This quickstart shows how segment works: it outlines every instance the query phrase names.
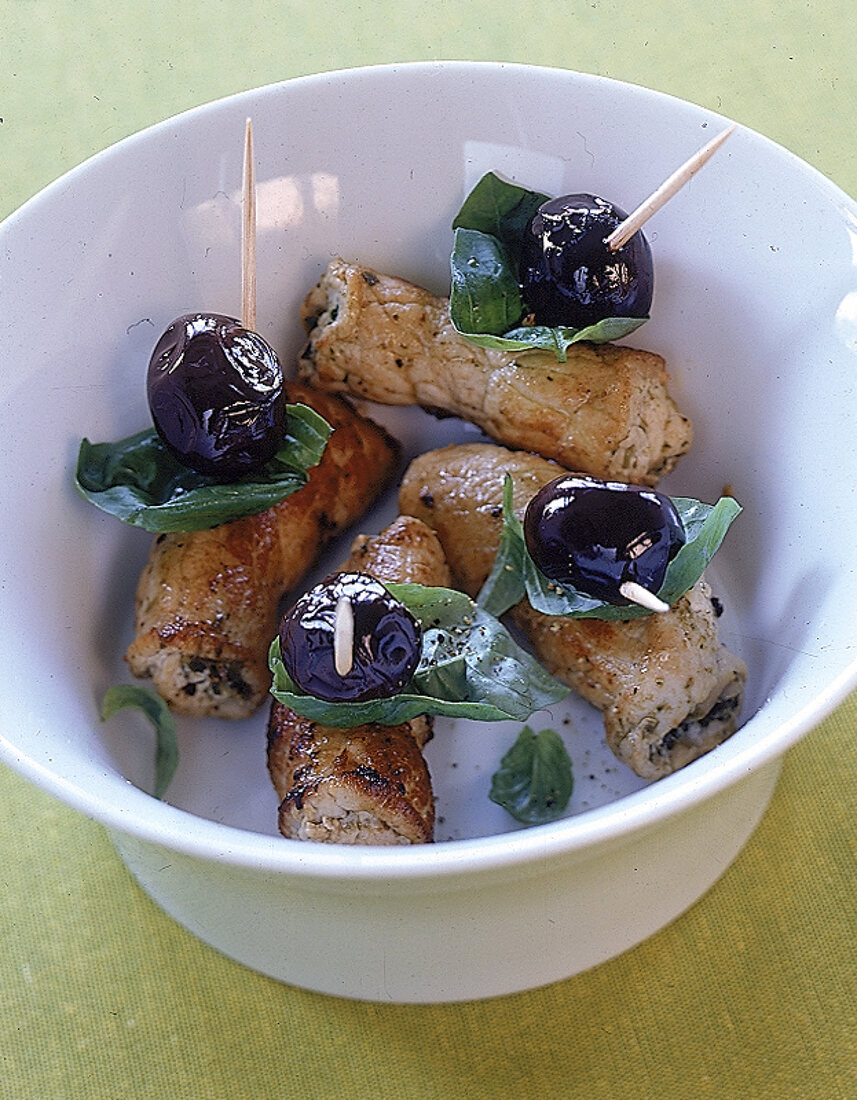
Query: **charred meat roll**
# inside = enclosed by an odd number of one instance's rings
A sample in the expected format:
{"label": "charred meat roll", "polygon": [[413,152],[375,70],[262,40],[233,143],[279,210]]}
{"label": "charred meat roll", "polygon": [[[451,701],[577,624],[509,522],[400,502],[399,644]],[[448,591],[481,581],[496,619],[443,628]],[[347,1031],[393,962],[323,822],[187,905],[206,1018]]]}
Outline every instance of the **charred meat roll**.
{"label": "charred meat roll", "polygon": [[651,486],[672,469],[691,444],[692,428],[667,391],[668,376],[661,356],[623,346],[578,343],[570,346],[566,363],[540,352],[515,353],[478,347],[457,332],[448,317],[448,302],[411,283],[336,259],[306,298],[301,311],[309,342],[299,363],[300,377],[326,391],[343,392],[391,406],[417,404],[442,415],[454,415],[474,423],[493,439],[511,447],[536,452],[569,468],[602,478]]}
{"label": "charred meat roll", "polygon": [[278,827],[285,838],[326,843],[384,845],[427,843],[433,841],[434,805],[430,777],[420,748],[432,731],[429,717],[392,727],[370,724],[346,730],[329,727],[300,716],[275,700],[268,724],[268,768],[279,798]]}
{"label": "charred meat roll", "polygon": [[[280,800],[278,823],[281,833],[288,838],[334,843],[387,845],[430,842],[433,838],[434,806],[430,775],[421,750],[431,735],[431,718],[424,716],[396,726],[369,724],[346,730],[330,727],[302,717],[274,699],[268,726],[268,769]],[[447,587],[451,578],[437,534],[413,517],[401,517],[376,537],[358,537],[342,570],[365,572],[382,581],[408,582]]]}
{"label": "charred meat roll", "polygon": [[277,627],[279,603],[285,592],[297,583],[329,540],[354,524],[391,481],[399,459],[399,446],[386,431],[357,413],[345,399],[317,392],[299,383],[287,383],[289,401],[306,403],[326,418],[333,428],[320,464],[309,472],[309,482],[300,490],[264,512],[206,530],[157,536],[137,586],[135,637],[125,656],[134,675],[151,678],[157,690],[177,713],[242,719],[254,712],[266,696],[271,682],[266,652]]}
{"label": "charred meat roll", "polygon": [[[548,670],[603,712],[606,740],[614,755],[643,778],[656,779],[677,770],[729,737],[736,729],[746,671],[743,662],[728,651],[718,638],[717,610],[707,583],[702,579],[666,612],[620,622],[550,616],[536,612],[524,600],[509,613]],[[515,513],[521,518],[532,495],[564,471],[542,458],[485,444],[451,446],[417,457],[407,470],[400,490],[399,511],[421,518],[437,530],[456,584],[475,597],[493,565],[502,525],[502,493],[505,473],[513,480]]]}

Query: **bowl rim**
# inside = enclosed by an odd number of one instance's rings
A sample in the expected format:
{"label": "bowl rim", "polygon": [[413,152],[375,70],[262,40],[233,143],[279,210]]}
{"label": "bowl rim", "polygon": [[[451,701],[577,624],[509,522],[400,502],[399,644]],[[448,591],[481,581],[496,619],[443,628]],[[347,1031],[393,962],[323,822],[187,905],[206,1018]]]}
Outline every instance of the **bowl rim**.
{"label": "bowl rim", "polygon": [[[304,878],[353,881],[440,879],[453,881],[463,875],[519,867],[533,861],[566,856],[646,830],[695,807],[778,758],[836,708],[857,685],[857,655],[851,664],[788,718],[758,739],[748,736],[740,751],[730,752],[718,767],[689,765],[670,776],[608,804],[552,823],[494,835],[391,848],[311,844],[259,833],[203,818],[153,798],[116,773],[105,775],[107,797],[53,771],[20,750],[0,732],[0,760],[40,788],[109,829],[182,854],[233,866]],[[393,77],[397,74],[486,73],[499,70],[526,78],[534,74],[586,84],[624,87],[640,95],[729,123],[726,117],[670,94],[609,77],[569,69],[512,62],[439,60],[383,63],[317,72],[239,91],[187,109],[118,140],[57,177],[0,222],[0,237],[19,220],[37,215],[40,205],[95,163],[205,113],[308,85]],[[743,133],[789,159],[793,165],[853,209],[853,199],[820,172],[772,140],[742,125]],[[740,728],[752,732],[758,713]],[[719,754],[717,748],[702,759],[709,762]]]}

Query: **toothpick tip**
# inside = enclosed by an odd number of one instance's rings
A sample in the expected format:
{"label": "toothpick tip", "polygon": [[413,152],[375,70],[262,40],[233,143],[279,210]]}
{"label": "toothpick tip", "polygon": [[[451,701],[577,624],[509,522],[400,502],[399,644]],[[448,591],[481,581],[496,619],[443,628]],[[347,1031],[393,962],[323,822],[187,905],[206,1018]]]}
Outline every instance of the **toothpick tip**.
{"label": "toothpick tip", "polygon": [[732,123],[702,147],[686,161],[659,187],[609,234],[605,242],[610,251],[617,251],[627,243],[635,233],[685,185],[714,154],[737,128],[737,123]]}
{"label": "toothpick tip", "polygon": [[337,600],[334,616],[333,650],[335,670],[340,677],[344,677],[350,672],[353,665],[354,633],[354,616],[353,609],[350,599],[346,596],[342,596]]}
{"label": "toothpick tip", "polygon": [[647,589],[632,580],[621,583],[619,590],[620,594],[626,599],[653,612],[662,613],[669,611],[669,604]]}

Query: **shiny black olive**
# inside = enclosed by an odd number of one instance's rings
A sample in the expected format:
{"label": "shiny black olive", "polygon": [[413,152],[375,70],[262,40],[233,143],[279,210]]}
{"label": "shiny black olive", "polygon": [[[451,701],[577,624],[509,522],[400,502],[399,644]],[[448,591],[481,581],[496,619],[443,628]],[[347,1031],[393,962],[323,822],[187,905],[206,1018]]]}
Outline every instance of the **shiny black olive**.
{"label": "shiny black olive", "polygon": [[625,582],[634,582],[655,595],[663,583],[668,565],[685,541],[684,527],[671,500],[653,489],[565,474],[545,486],[529,501],[524,520],[525,540],[529,554],[541,572],[550,579],[608,603],[622,605],[632,603],[618,591]]}
{"label": "shiny black olive", "polygon": [[579,192],[542,203],[524,231],[519,272],[522,295],[537,324],[583,328],[609,317],[648,317],[653,294],[654,278],[650,247],[641,231],[636,232],[624,246],[613,252],[604,241],[626,216],[622,210],[602,198]]}
{"label": "shiny black olive", "polygon": [[[327,701],[361,701],[394,696],[410,681],[419,662],[421,651],[421,630],[419,624],[403,604],[393,598],[382,584],[365,573],[343,572],[330,576],[299,599],[282,618],[279,633],[282,660],[288,674],[302,691]],[[346,623],[342,644],[335,643],[338,608]]]}
{"label": "shiny black olive", "polygon": [[199,313],[178,317],[164,332],[152,353],[147,374],[147,395],[154,426],[165,445],[182,464],[228,482],[260,467],[276,453],[284,438],[287,403],[283,388],[283,372],[275,352],[259,334],[243,328],[238,320],[217,314]]}

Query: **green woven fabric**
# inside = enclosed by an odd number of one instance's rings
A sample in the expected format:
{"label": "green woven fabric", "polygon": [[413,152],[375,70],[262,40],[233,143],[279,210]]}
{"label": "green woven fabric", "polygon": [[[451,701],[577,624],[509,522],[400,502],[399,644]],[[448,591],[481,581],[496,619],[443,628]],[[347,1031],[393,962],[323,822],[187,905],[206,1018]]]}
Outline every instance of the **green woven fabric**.
{"label": "green woven fabric", "polygon": [[7,771],[0,773],[0,924],[2,1000],[0,1015],[0,1094],[5,1098],[188,1098],[380,1098],[422,1100],[538,1095],[547,1098],[772,1098],[857,1097],[857,968],[855,964],[857,835],[852,810],[857,774],[857,695],[788,754],[776,794],[758,830],[725,876],[690,911],[641,946],[586,973],[535,991],[484,1002],[434,1006],[389,1006],[339,1000],[280,985],[219,956],[174,923],[141,892],[120,863],[101,828],[53,801]]}
{"label": "green woven fabric", "polygon": [[[4,769],[0,774],[0,1096],[14,1100],[129,1100],[133,1098],[403,1098],[425,1100],[513,1097],[650,1098],[857,1098],[857,996],[855,871],[857,842],[852,793],[857,785],[857,698],[853,697],[788,754],[776,794],[758,830],[723,879],[684,916],[627,955],[547,988],[487,1002],[442,1006],[389,1006],[341,1001],[280,985],[215,954],[165,916],[135,885],[101,829]],[[508,7],[494,3],[332,0],[322,4],[211,1],[167,6],[153,0],[124,5],[97,0],[0,0],[0,215],[6,214],[61,172],[129,132],[217,96],[312,71],[387,61],[448,58],[511,60],[575,68],[644,84],[716,109],[774,138],[857,194],[854,112],[857,95],[854,23],[837,0],[739,0],[697,7],[678,0],[575,0]]]}

